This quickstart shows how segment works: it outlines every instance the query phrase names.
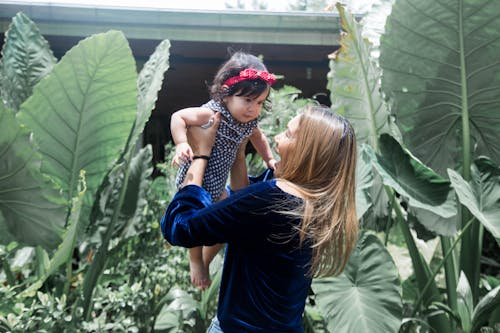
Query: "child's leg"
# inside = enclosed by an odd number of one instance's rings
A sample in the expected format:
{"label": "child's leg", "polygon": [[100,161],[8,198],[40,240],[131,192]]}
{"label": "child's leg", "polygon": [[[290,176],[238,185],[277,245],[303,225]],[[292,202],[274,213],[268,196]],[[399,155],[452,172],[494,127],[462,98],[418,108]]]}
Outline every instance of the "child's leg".
{"label": "child's leg", "polygon": [[[230,184],[231,190],[235,191],[248,186],[249,182],[247,172],[245,149],[248,139],[242,143],[239,149],[234,163],[231,169],[230,176]],[[221,244],[217,244],[212,246],[203,246],[203,261],[208,272],[209,265],[213,259],[221,249],[223,245]],[[227,192],[223,191],[222,195],[219,197],[218,201],[225,199],[227,196]]]}
{"label": "child's leg", "polygon": [[[209,266],[213,259],[215,257],[222,247],[222,244],[216,244],[212,246],[203,246],[202,254],[203,262],[207,271],[208,273],[209,271]],[[227,198],[227,193],[225,189],[217,201],[223,200],[223,199]]]}
{"label": "child's leg", "polygon": [[[222,244],[218,244],[211,246],[203,246],[191,248],[189,249],[190,261],[190,267],[191,283],[196,286],[200,287],[201,289],[205,289],[209,287],[211,283],[209,272],[209,266],[211,262],[222,246]],[[223,199],[227,197],[227,192],[223,191],[218,201]]]}
{"label": "child's leg", "polygon": [[202,253],[203,258],[203,262],[205,263],[207,271],[209,271],[209,266],[212,261],[214,258],[218,253],[223,246],[223,244],[216,244],[212,246],[203,246],[203,255]]}
{"label": "child's leg", "polygon": [[189,251],[190,269],[191,283],[195,286],[197,286],[203,289],[207,288],[211,283],[208,269],[208,265],[205,265],[203,259],[203,247],[199,246],[199,247],[190,248]]}

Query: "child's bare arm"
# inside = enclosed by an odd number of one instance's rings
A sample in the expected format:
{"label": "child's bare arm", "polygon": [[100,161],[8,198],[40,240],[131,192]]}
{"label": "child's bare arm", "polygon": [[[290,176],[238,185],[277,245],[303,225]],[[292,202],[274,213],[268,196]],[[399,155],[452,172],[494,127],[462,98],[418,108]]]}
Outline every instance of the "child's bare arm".
{"label": "child's bare arm", "polygon": [[244,140],[240,146],[230,172],[230,188],[234,191],[241,189],[249,185],[249,181],[247,171],[246,159],[245,150],[248,140]]}
{"label": "child's bare arm", "polygon": [[193,153],[187,138],[187,128],[190,126],[200,126],[206,124],[215,113],[211,110],[206,108],[197,107],[189,108],[182,109],[172,114],[170,125],[172,138],[176,146],[176,153],[170,165],[180,165],[181,160],[182,161],[186,162],[192,159]]}
{"label": "child's bare arm", "polygon": [[268,168],[275,169],[276,160],[274,158],[268,141],[263,132],[257,127],[250,136],[250,140],[257,152],[262,158],[266,164]]}

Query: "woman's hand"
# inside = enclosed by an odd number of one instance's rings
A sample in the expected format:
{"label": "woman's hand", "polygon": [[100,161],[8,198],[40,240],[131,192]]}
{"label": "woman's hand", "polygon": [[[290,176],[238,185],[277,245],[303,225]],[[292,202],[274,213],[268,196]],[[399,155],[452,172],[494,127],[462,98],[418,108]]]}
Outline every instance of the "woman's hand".
{"label": "woman's hand", "polygon": [[190,126],[187,131],[188,141],[191,145],[192,150],[194,155],[203,155],[210,156],[213,145],[215,141],[216,134],[220,121],[220,113],[216,112],[213,117],[213,124],[207,128],[203,128],[199,126]]}

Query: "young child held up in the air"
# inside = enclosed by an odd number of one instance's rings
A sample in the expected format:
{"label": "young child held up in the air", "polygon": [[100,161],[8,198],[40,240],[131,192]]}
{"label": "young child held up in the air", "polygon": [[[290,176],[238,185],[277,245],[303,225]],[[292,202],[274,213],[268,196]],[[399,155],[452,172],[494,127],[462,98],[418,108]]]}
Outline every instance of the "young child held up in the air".
{"label": "young child held up in the air", "polygon": [[[180,166],[176,180],[176,186],[181,187],[192,159],[201,158],[207,159],[208,163],[203,181],[203,187],[210,193],[213,203],[226,197],[225,187],[229,174],[241,145],[249,139],[253,146],[269,168],[274,169],[275,161],[268,141],[258,126],[258,118],[265,105],[270,92],[270,87],[275,80],[274,75],[269,73],[266,67],[258,57],[244,52],[236,52],[220,68],[216,74],[210,89],[211,100],[201,106],[182,109],[174,113],[171,118],[171,132],[176,151],[171,164]],[[213,115],[218,112],[222,115],[212,152],[210,156],[194,156],[187,138],[187,127],[192,126],[211,126]],[[203,289],[209,286],[211,282],[209,276],[209,264],[220,248],[221,244],[208,247],[197,247],[189,249],[191,283]],[[246,168],[244,174],[235,167],[231,172],[231,179],[242,178],[231,185],[236,190],[248,184]]]}

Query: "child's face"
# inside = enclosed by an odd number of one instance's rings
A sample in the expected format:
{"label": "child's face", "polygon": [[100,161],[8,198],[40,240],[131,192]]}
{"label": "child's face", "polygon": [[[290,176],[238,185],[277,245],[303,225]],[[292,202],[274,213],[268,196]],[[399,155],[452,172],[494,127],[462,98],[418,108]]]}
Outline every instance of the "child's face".
{"label": "child's face", "polygon": [[243,96],[235,96],[237,95],[228,96],[223,99],[226,106],[229,111],[234,118],[240,122],[246,123],[258,118],[263,108],[264,103],[269,93],[269,87],[262,94],[257,97]]}

